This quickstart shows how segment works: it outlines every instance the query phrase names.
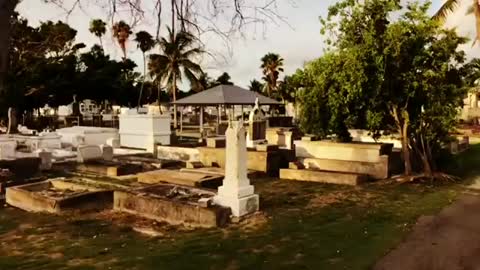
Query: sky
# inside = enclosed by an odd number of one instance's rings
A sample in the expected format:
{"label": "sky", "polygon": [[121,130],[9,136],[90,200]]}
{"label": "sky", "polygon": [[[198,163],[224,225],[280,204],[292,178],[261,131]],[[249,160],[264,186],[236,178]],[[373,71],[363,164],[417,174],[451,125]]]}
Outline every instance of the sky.
{"label": "sky", "polygon": [[[265,29],[260,25],[246,29],[244,37],[234,37],[229,44],[230,50],[218,37],[204,36],[202,40],[207,50],[212,51],[215,57],[206,56],[200,61],[205,70],[210,76],[215,78],[225,71],[230,74],[234,83],[240,86],[247,87],[253,78],[260,80],[262,76],[260,68],[260,58],[267,53],[272,52],[280,54],[284,58],[285,74],[289,74],[302,67],[305,62],[322,56],[324,45],[324,39],[320,32],[319,16],[326,16],[328,6],[335,2],[335,0],[277,0],[277,13],[284,17],[285,22],[270,23]],[[52,4],[46,4],[42,1],[36,0],[23,0],[17,8],[18,12],[29,20],[31,24],[36,26],[43,21],[51,20],[55,21],[59,20],[66,21],[77,31],[77,41],[85,43],[89,48],[99,40],[88,31],[89,23],[91,19],[99,18],[107,20],[106,11],[96,4],[85,4],[89,0],[84,0],[82,8],[77,8],[67,17],[64,9]],[[468,6],[473,0],[462,0],[460,8],[449,16],[446,23],[446,27],[455,27],[461,35],[473,38],[475,31],[474,17],[465,15]],[[121,59],[121,51],[108,31],[103,41],[106,50],[113,58]],[[134,42],[130,41],[127,46],[128,57],[136,62],[139,67],[143,66],[141,53]],[[146,14],[145,19],[140,23],[136,25],[133,31],[145,30],[153,34],[155,22],[152,14]],[[469,57],[480,57],[480,44],[473,46],[471,42],[463,46]],[[444,0],[432,0],[432,13],[441,6]],[[71,6],[72,0],[63,0],[65,8]],[[251,0],[255,1],[268,1],[266,0]],[[128,21],[128,17],[118,17],[124,18]],[[96,3],[100,1],[90,1]]]}

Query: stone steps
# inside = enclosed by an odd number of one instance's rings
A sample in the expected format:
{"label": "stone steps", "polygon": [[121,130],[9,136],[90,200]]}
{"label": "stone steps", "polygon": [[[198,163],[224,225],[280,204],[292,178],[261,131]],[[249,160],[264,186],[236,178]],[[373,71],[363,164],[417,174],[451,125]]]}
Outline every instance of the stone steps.
{"label": "stone steps", "polygon": [[319,170],[303,169],[280,169],[280,177],[281,179],[301,181],[315,182],[324,183],[339,184],[348,185],[358,185],[363,183],[368,180],[368,176],[361,174],[340,172],[324,171]]}

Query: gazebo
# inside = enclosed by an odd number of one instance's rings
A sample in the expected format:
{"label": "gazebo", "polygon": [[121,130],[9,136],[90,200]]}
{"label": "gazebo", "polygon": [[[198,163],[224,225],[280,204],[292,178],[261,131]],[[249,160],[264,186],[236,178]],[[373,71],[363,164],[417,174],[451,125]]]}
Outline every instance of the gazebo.
{"label": "gazebo", "polygon": [[[260,105],[279,105],[283,104],[280,102],[252,91],[233,85],[219,85],[206,90],[171,103],[171,104],[179,106],[189,106],[200,107],[200,136],[202,136],[204,129],[203,116],[205,107],[217,107],[217,129],[220,124],[222,112],[222,105],[224,109],[231,106],[241,106],[241,113],[243,116],[243,106],[254,105],[257,97]],[[181,114],[180,129],[183,132],[183,118]]]}

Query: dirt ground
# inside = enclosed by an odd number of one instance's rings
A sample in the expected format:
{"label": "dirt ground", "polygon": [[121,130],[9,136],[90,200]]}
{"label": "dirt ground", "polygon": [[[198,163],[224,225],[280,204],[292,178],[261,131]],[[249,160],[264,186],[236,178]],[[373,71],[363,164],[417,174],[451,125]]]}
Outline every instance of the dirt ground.
{"label": "dirt ground", "polygon": [[376,270],[402,270],[406,269],[411,270],[475,270],[480,269],[480,195],[462,195],[456,202],[445,208],[437,216],[425,216],[421,217],[413,228],[412,233],[400,245],[390,252],[377,263],[374,268]]}

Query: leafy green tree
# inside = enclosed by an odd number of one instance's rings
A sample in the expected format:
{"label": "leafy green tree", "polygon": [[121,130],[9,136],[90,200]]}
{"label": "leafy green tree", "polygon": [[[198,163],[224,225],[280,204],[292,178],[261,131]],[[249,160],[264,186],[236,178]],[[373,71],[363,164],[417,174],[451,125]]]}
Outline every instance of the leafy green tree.
{"label": "leafy green tree", "polygon": [[131,29],[129,25],[123,21],[118,21],[120,22],[115,23],[112,28],[113,32],[113,37],[116,38],[119,45],[123,53],[123,58],[126,59],[126,44],[129,38],[132,33]]}
{"label": "leafy green tree", "polygon": [[102,48],[98,45],[94,45],[89,52],[81,54],[80,59],[81,70],[78,74],[78,95],[79,99],[91,99],[100,102],[108,99],[114,103],[121,105],[130,106],[137,103],[140,84],[137,83],[139,74],[134,71],[136,65],[133,61],[126,59],[119,61],[112,60],[109,56],[105,54]]}
{"label": "leafy green tree", "polygon": [[226,72],[224,72],[217,78],[216,83],[220,85],[233,85],[233,82],[231,82],[231,76]]}
{"label": "leafy green tree", "polygon": [[90,22],[89,31],[97,37],[98,37],[100,46],[103,48],[103,43],[102,38],[103,36],[106,32],[106,23],[100,19],[94,19]]}
{"label": "leafy green tree", "polygon": [[[159,44],[162,54],[150,54],[149,68],[150,74],[154,77],[155,81],[165,83],[169,89],[174,101],[176,101],[177,91],[177,83],[182,81],[184,77],[188,80],[192,88],[198,87],[199,83],[198,79],[203,72],[199,64],[195,63],[193,59],[197,56],[203,53],[203,51],[200,47],[196,46],[196,38],[189,33],[181,31],[175,34],[169,29],[168,38],[161,38]],[[177,114],[176,105],[174,105],[174,128],[177,128]]]}
{"label": "leafy green tree", "polygon": [[277,93],[278,98],[282,100],[284,102],[293,102],[296,100],[297,92],[302,86],[302,79],[301,75],[297,74],[294,74],[290,76],[286,75],[283,80],[279,82]]}
{"label": "leafy green tree", "polygon": [[249,90],[254,92],[261,93],[263,92],[264,86],[261,82],[255,79],[254,79],[250,81]]}
{"label": "leafy green tree", "polygon": [[[79,49],[85,46],[81,43],[75,43],[76,31],[66,24],[61,22],[54,23],[50,21],[45,22],[36,28],[29,26],[27,21],[16,14],[12,21],[12,37],[9,68],[6,84],[6,89],[1,93],[0,102],[3,108],[10,106],[16,110],[11,110],[11,117],[15,117],[19,113],[40,107],[47,103],[53,106],[68,103],[77,87],[76,83],[78,62],[77,57]],[[15,122],[14,119],[11,123],[10,131],[14,132]]]}
{"label": "leafy green tree", "polygon": [[144,31],[136,32],[136,36],[135,40],[137,43],[137,47],[142,51],[143,59],[143,79],[142,83],[138,100],[138,107],[140,107],[144,83],[145,83],[146,71],[147,60],[146,59],[146,52],[150,50],[155,46],[155,42],[153,38],[148,32]]}
{"label": "leafy green tree", "polygon": [[263,80],[265,81],[266,93],[269,97],[277,90],[277,83],[279,76],[280,72],[284,72],[283,65],[283,58],[280,57],[280,55],[273,53],[269,53],[261,58],[261,63],[262,61],[261,67],[264,75]]}
{"label": "leafy green tree", "polygon": [[[344,130],[348,127],[366,127],[374,134],[378,134],[380,130],[395,130],[400,134],[406,176],[413,173],[412,161],[416,156],[422,161],[424,174],[431,178],[436,169],[435,159],[443,143],[447,141],[454,124],[457,111],[465,94],[462,83],[464,52],[457,48],[466,41],[452,30],[445,30],[427,15],[429,4],[409,3],[402,7],[397,0],[375,0],[364,2],[343,0],[330,7],[327,20],[322,20],[323,27],[322,32],[334,37],[328,41],[332,48],[325,56],[313,63],[314,67],[306,67],[305,71],[308,83],[302,98],[302,114],[314,123],[324,120],[317,112],[318,121],[306,114],[311,110],[307,106],[313,103],[308,99],[317,99],[321,105],[325,105],[330,114],[327,133],[340,129]],[[302,125],[308,129],[314,129],[309,122],[304,121]],[[313,80],[309,82],[310,72]],[[395,12],[395,19],[391,19]],[[320,111],[319,104],[316,110]]]}

